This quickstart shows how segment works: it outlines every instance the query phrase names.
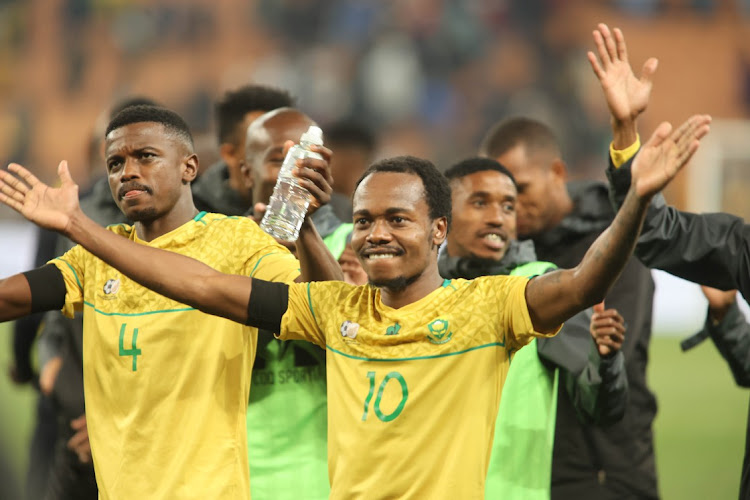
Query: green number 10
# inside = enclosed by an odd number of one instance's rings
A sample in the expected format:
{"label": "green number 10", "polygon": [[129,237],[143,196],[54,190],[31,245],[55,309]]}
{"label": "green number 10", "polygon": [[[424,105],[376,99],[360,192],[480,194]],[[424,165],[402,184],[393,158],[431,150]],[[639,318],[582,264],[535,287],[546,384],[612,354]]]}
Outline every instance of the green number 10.
{"label": "green number 10", "polygon": [[[405,380],[400,373],[395,371],[387,374],[379,386],[373,409],[378,419],[384,422],[390,422],[399,416],[403,409],[408,398],[408,388]],[[402,393],[402,399],[396,408],[389,414],[384,414],[381,410],[380,406],[382,396],[386,386],[391,379],[395,379],[400,384]],[[364,412],[362,418],[362,422],[367,419],[369,407],[375,388],[375,372],[371,371],[366,374],[369,380],[369,391],[364,403]]]}

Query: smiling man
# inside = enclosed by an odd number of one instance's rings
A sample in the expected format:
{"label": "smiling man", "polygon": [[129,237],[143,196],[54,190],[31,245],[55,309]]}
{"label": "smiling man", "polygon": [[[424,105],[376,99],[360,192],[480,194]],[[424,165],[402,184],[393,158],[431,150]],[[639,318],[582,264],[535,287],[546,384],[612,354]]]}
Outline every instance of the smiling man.
{"label": "smiling man", "polygon": [[[340,282],[283,284],[227,274],[187,257],[127,241],[93,224],[77,208],[76,188],[63,161],[60,166],[61,188],[49,188],[20,166],[10,166],[22,179],[0,171],[0,200],[42,226],[61,231],[126,274],[159,293],[212,314],[279,332],[282,339],[305,339],[326,348],[329,403],[329,470],[332,498],[482,498],[496,413],[509,363],[509,353],[538,336],[553,336],[562,322],[574,314],[601,301],[629,257],[651,197],[668,183],[697,149],[699,139],[708,132],[707,117],[694,117],[677,131],[662,123],[633,163],[631,191],[611,227],[601,235],[577,267],[535,277],[491,276],[470,280],[444,280],[438,273],[437,254],[451,221],[450,189],[446,180],[429,161],[411,157],[390,158],[370,166],[359,183],[353,199],[355,222],[352,244],[372,284],[355,286]],[[19,309],[11,305],[0,319]],[[216,335],[206,333],[202,336],[212,341]]]}
{"label": "smiling man", "polygon": [[[250,498],[245,431],[245,413],[257,338],[256,329],[205,314],[141,287],[78,245],[45,267],[0,281],[0,320],[4,321],[36,311],[58,309],[70,317],[74,310],[84,309],[83,362],[87,423],[100,498]],[[190,186],[199,165],[189,129],[180,116],[166,109],[150,106],[134,106],[121,111],[110,123],[106,132],[105,156],[111,191],[119,207],[134,226],[119,225],[108,228],[119,242],[172,250],[195,258],[220,271],[290,283],[300,276],[300,262],[249,219],[199,212],[193,204]],[[306,223],[299,251],[303,274],[309,266],[319,274],[305,279],[340,277],[337,266],[310,223]],[[317,159],[299,176],[316,196],[317,203],[326,203],[331,192],[326,162]],[[131,255],[140,267],[150,265]]]}
{"label": "smiling man", "polygon": [[[486,498],[549,499],[558,394],[569,399],[582,425],[605,425],[618,421],[624,414],[628,394],[624,358],[620,351],[624,330],[622,318],[616,310],[599,310],[593,317],[588,309],[567,320],[557,337],[533,339],[529,348],[523,349],[515,355],[503,393],[503,397],[498,414],[486,487]],[[489,158],[470,158],[450,167],[445,174],[451,185],[453,226],[448,234],[446,248],[437,258],[441,275],[446,278],[472,278],[491,275],[533,276],[556,270],[554,263],[537,261],[532,241],[516,241],[516,217],[517,189],[514,177],[504,166]],[[533,470],[521,470],[515,465],[533,462],[537,467]]]}

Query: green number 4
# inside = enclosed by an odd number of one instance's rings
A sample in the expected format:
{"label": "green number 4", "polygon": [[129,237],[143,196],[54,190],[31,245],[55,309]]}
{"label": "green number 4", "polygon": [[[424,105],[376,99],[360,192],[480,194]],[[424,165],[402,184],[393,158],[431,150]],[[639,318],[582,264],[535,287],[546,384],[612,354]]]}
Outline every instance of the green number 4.
{"label": "green number 4", "polygon": [[137,343],[138,330],[136,327],[133,331],[131,343],[131,349],[124,349],[124,338],[126,330],[126,324],[122,324],[119,337],[119,356],[133,356],[132,363],[132,371],[137,371],[137,356],[141,354],[141,349],[137,348],[136,341]]}
{"label": "green number 4", "polygon": [[[378,419],[384,422],[390,422],[399,416],[403,409],[408,398],[408,388],[405,380],[400,373],[395,371],[387,374],[384,378],[379,387],[373,407],[375,413]],[[401,387],[402,398],[397,407],[389,414],[384,414],[381,410],[380,406],[383,393],[388,383],[392,379],[398,381]],[[366,373],[369,380],[369,391],[364,403],[364,412],[362,417],[362,421],[366,420],[368,415],[369,407],[375,388],[375,381],[376,375],[374,371]]]}

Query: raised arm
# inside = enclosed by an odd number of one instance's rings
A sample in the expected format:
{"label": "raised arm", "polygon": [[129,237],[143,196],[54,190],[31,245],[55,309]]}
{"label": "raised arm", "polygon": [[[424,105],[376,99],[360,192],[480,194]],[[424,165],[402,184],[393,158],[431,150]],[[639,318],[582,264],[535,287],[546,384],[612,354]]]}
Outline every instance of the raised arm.
{"label": "raised arm", "polygon": [[[307,282],[314,281],[345,280],[340,266],[326,246],[311,220],[311,216],[317,209],[330,202],[333,180],[330,168],[331,150],[322,146],[312,146],[313,151],[318,152],[324,159],[306,158],[298,161],[294,174],[298,177],[301,186],[307,189],[311,194],[313,199],[305,219],[300,229],[299,237],[296,243],[297,256],[300,262],[301,274],[297,281]],[[292,144],[288,140],[287,150]]]}
{"label": "raised arm", "polygon": [[[0,170],[0,201],[40,226],[60,232],[109,264],[143,285],[163,295],[206,312],[246,324],[248,317],[248,304],[252,286],[252,278],[223,274],[196,260],[177,254],[134,243],[101,227],[83,214],[78,204],[78,188],[70,177],[67,165],[63,160],[58,168],[62,187],[54,189],[44,184],[20,165],[12,164],[8,168],[18,176]],[[23,300],[30,292],[23,290],[25,277],[11,277],[8,284],[3,282],[0,287],[9,287],[12,293],[0,295],[19,296],[4,306],[21,313],[26,306]]]}
{"label": "raised arm", "polygon": [[624,150],[638,141],[637,118],[647,109],[653,84],[652,80],[658,66],[658,60],[650,57],[643,65],[640,78],[635,75],[629,62],[626,43],[622,32],[617,28],[611,31],[606,24],[599,24],[593,32],[593,36],[596,47],[596,54],[592,51],[588,52],[587,56],[593,70],[599,81],[610,112],[613,135],[613,150]]}
{"label": "raised arm", "polygon": [[[750,229],[741,218],[726,214],[695,214],[679,211],[667,205],[661,194],[655,196],[648,210],[634,253],[646,266],[663,270],[688,280],[722,289],[739,288],[745,297],[750,297]],[[651,58],[644,63],[640,79],[635,76],[629,62],[623,33],[617,28],[611,31],[601,23],[593,33],[596,50],[588,53],[588,59],[600,83],[610,111],[613,134],[612,154],[607,172],[611,198],[616,209],[622,206],[631,183],[631,165],[633,150],[623,157],[617,154],[637,143],[637,119],[647,107],[652,87],[652,79],[658,64],[657,59]]]}
{"label": "raised arm", "polygon": [[668,123],[662,123],[641,150],[632,165],[633,181],[622,207],[611,224],[594,242],[579,265],[572,269],[555,271],[533,279],[527,284],[526,297],[529,311],[534,327],[541,332],[552,331],[574,314],[604,300],[607,292],[618,277],[630,256],[641,229],[646,210],[652,197],[667,185],[687,162],[697,149],[701,138],[709,131],[710,116],[696,114],[674,132]]}

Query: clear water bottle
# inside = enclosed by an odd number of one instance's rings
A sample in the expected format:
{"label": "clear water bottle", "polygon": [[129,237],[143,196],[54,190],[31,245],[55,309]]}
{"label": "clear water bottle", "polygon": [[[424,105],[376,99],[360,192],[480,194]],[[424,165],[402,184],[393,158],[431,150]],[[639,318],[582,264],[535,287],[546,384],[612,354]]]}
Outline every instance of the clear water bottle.
{"label": "clear water bottle", "polygon": [[300,186],[298,180],[292,173],[298,159],[311,158],[323,159],[321,155],[310,150],[311,145],[323,145],[322,130],[316,126],[310,126],[308,130],[300,137],[300,143],[293,146],[288,152],[282,164],[276,184],[260,226],[265,232],[277,239],[288,241],[296,241],[299,235],[299,231],[304,219],[311,200],[311,195],[308,190]]}

